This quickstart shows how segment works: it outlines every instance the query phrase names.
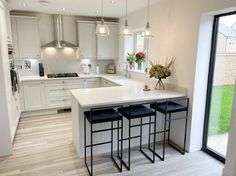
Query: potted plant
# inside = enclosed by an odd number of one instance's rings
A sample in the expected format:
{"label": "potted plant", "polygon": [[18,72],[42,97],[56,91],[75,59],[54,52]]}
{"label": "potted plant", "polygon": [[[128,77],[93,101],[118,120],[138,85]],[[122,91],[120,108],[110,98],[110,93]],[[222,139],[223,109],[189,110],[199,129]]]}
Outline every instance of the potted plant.
{"label": "potted plant", "polygon": [[154,77],[159,80],[158,81],[155,86],[155,90],[156,89],[164,90],[165,88],[164,83],[163,85],[162,79],[166,79],[167,77],[171,76],[171,72],[170,68],[173,64],[175,60],[174,56],[169,62],[168,60],[164,66],[160,64],[158,64],[154,65],[151,61],[149,61],[151,65],[151,67],[149,71],[150,78]]}
{"label": "potted plant", "polygon": [[136,53],[135,57],[136,55],[136,62],[138,65],[138,70],[141,70],[142,66],[143,61],[144,63],[145,54],[143,52],[140,52]]}
{"label": "potted plant", "polygon": [[127,53],[127,62],[129,63],[130,69],[133,69],[134,67],[134,65],[136,61],[136,57],[134,52],[132,53]]}

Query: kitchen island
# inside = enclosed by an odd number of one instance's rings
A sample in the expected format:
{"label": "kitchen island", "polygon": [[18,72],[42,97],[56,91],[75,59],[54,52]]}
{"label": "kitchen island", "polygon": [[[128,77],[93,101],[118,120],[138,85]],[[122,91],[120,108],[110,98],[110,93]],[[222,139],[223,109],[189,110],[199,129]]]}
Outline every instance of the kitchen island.
{"label": "kitchen island", "polygon": [[[83,113],[95,107],[102,107],[118,105],[122,105],[126,106],[130,104],[146,102],[155,101],[159,101],[175,99],[186,97],[186,89],[172,86],[171,89],[163,90],[156,90],[151,87],[151,91],[143,91],[145,83],[143,82],[116,76],[110,76],[108,77],[104,76],[107,80],[111,80],[121,86],[109,87],[97,88],[79,89],[71,90],[72,98],[72,130],[73,140],[74,146],[80,158],[84,157],[84,118]],[[104,145],[102,146],[98,146],[94,148],[94,154],[98,154],[110,151],[110,145]],[[98,137],[95,135],[94,139],[94,143],[101,142],[108,140],[110,136],[110,132],[106,132]],[[110,126],[110,124],[103,123],[105,124],[98,124],[94,128],[102,129]],[[125,119],[124,122],[124,136],[128,135],[127,134],[127,124]],[[135,146],[138,145],[138,140],[134,140],[131,142],[131,146]],[[134,135],[139,132],[139,128],[132,130],[132,134]],[[144,127],[143,134],[148,136],[147,128]],[[144,143],[147,142],[148,137],[144,137]],[[86,129],[88,130],[87,135],[90,129]],[[124,148],[127,146],[124,144]]]}

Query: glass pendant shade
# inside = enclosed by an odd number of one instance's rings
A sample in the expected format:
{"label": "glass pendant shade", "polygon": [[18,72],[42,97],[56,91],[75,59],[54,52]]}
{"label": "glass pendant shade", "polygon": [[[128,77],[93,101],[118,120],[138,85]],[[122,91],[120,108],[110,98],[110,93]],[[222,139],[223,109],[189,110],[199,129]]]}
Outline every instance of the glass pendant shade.
{"label": "glass pendant shade", "polygon": [[143,33],[142,36],[146,38],[152,38],[153,36],[151,33],[151,28],[149,22],[147,22],[147,24]]}
{"label": "glass pendant shade", "polygon": [[107,24],[105,24],[103,16],[103,0],[101,0],[102,10],[102,12],[101,23],[97,23],[96,30],[96,35],[101,36],[108,36],[110,33],[109,28]]}
{"label": "glass pendant shade", "polygon": [[105,24],[103,18],[100,24],[99,22],[96,27],[96,35],[101,36],[108,36],[110,33],[109,29],[107,24]]}
{"label": "glass pendant shade", "polygon": [[121,27],[120,31],[120,35],[124,37],[131,37],[132,35],[132,29],[128,26],[127,19],[125,22],[125,25]]}

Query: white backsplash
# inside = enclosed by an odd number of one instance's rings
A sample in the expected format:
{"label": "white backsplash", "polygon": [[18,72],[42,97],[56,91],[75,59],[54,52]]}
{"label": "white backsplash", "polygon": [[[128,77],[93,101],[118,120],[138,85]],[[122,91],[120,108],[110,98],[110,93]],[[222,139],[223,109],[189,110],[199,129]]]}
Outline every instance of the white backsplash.
{"label": "white backsplash", "polygon": [[[31,59],[19,60],[14,60],[14,63],[17,68],[23,67],[21,68],[23,69],[19,69],[19,74],[22,76],[38,76],[39,74],[39,68],[38,64],[42,62],[44,66],[45,72],[45,74],[56,73],[66,73],[75,72],[80,74],[84,73],[83,72],[82,64],[91,64],[91,73],[95,73],[96,67],[98,65],[100,69],[100,73],[106,73],[106,68],[109,63],[113,63],[115,61],[111,60],[107,60],[107,61],[102,60],[80,59],[78,57],[78,53],[77,49],[66,48],[64,49],[47,48],[47,49],[42,50],[41,54],[42,58],[42,60]],[[31,61],[31,68],[26,68],[24,62],[25,60],[30,61]]]}

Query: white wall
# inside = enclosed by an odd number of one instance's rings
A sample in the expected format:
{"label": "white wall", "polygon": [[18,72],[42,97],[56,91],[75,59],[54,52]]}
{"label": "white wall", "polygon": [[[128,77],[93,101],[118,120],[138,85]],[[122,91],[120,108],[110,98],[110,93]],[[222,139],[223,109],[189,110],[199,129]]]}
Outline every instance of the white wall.
{"label": "white wall", "polygon": [[[203,99],[198,100],[198,106],[192,114],[192,107],[194,91],[194,85],[203,87],[201,93],[205,92],[205,82],[195,82],[195,72],[197,76],[200,73],[196,73],[198,46],[200,28],[201,20],[204,15],[211,16],[211,25],[213,20],[212,16],[217,13],[226,12],[225,8],[231,8],[236,6],[236,1],[226,0],[227,1],[217,0],[161,0],[161,1],[151,6],[150,22],[153,34],[155,37],[150,41],[149,58],[155,62],[164,63],[167,56],[175,56],[177,59],[173,68],[173,75],[166,81],[184,87],[188,88],[188,95],[190,98],[190,118],[188,126],[189,127],[188,136],[188,143],[190,144],[190,137],[191,139],[191,144],[187,146],[190,151],[195,151],[201,149],[204,113],[205,105],[204,95],[206,94],[197,94],[196,96],[202,96]],[[146,15],[147,9],[143,9],[129,15],[128,16],[129,23],[134,29],[137,28],[144,27],[146,23]],[[176,125],[175,132],[176,135],[172,137],[178,142],[182,136],[180,132],[182,123]],[[204,78],[207,78],[207,73],[208,66],[206,65],[201,72],[205,73]],[[204,56],[206,62],[205,64],[209,63],[209,53]],[[120,62],[122,62],[126,59],[120,53]],[[122,25],[124,20],[123,18],[120,20]],[[208,41],[201,40],[202,44],[203,43]],[[206,14],[212,12],[212,15],[208,14]],[[211,34],[210,34],[209,40],[210,42]],[[198,113],[200,109],[202,113]],[[207,46],[210,43],[206,43]],[[219,11],[221,9],[225,10]]]}
{"label": "white wall", "polygon": [[10,108],[8,102],[10,102],[11,89],[9,73],[8,53],[7,50],[7,38],[6,17],[6,10],[1,0],[0,1],[0,84],[0,113],[1,113],[0,118],[0,156],[10,155],[12,152],[11,138],[9,122],[9,112]]}
{"label": "white wall", "polygon": [[232,124],[229,132],[229,136],[227,152],[226,159],[225,167],[223,173],[224,176],[235,176],[236,174],[236,140],[235,141],[236,135],[236,85],[235,87],[234,100],[232,114]]}

